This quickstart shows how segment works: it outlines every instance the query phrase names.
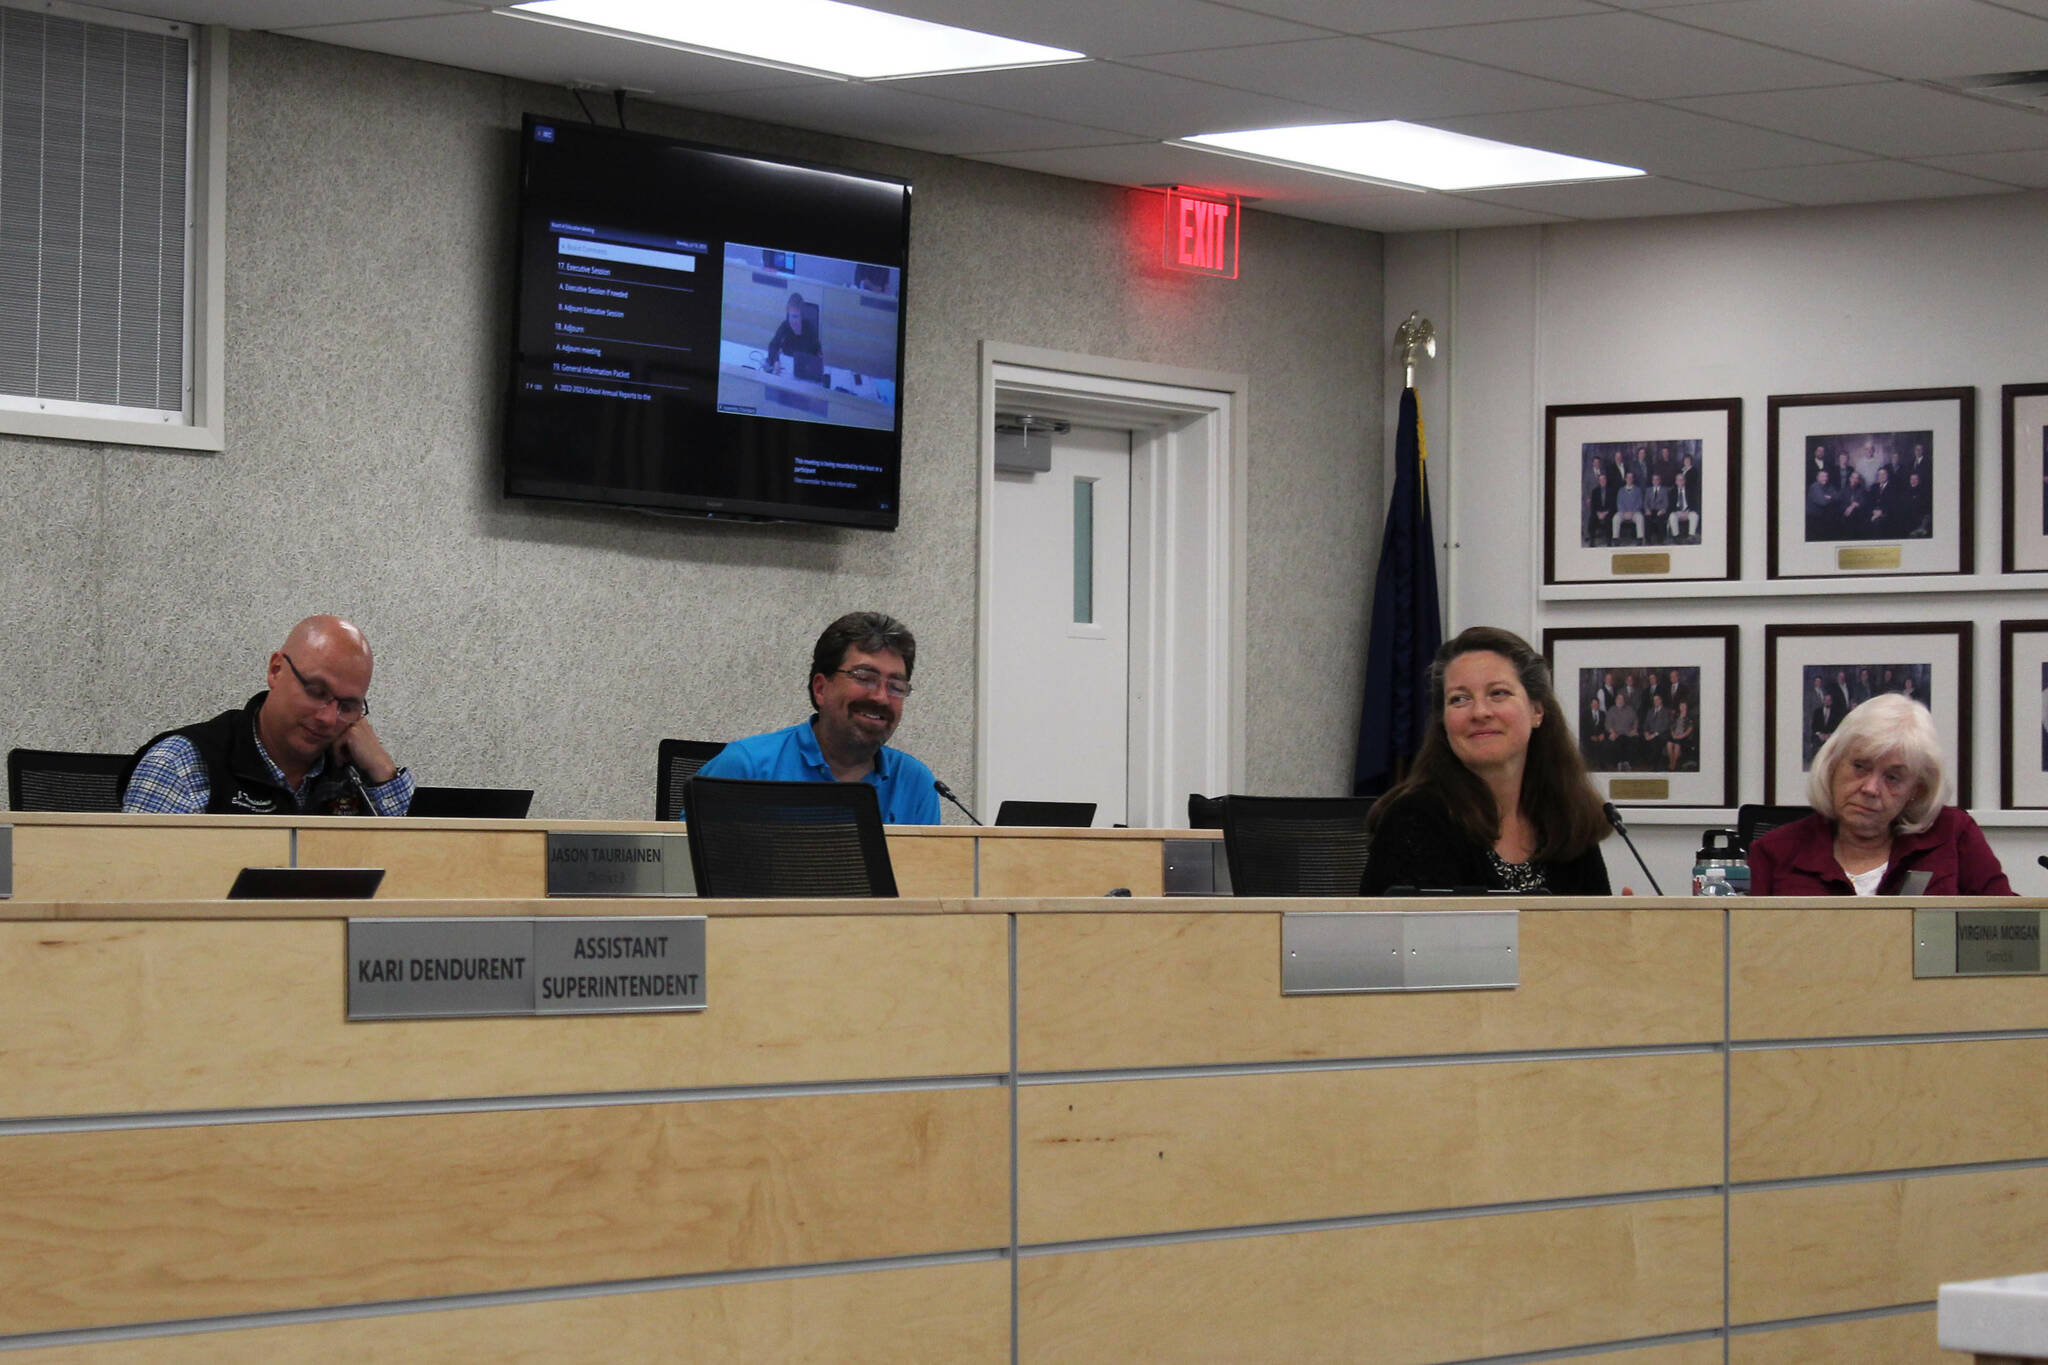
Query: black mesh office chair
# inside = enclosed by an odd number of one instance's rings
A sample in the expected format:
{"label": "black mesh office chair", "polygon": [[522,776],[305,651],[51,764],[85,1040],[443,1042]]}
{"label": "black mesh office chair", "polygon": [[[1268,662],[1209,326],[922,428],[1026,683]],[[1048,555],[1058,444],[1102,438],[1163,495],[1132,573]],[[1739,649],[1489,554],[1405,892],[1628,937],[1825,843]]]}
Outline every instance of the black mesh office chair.
{"label": "black mesh office chair", "polygon": [[722,898],[894,897],[898,895],[874,788],[863,782],[783,782],[697,777],[686,788],[690,856],[699,896]]}
{"label": "black mesh office chair", "polygon": [[1809,806],[1744,804],[1738,810],[1737,841],[1745,857],[1754,838],[1782,825],[1801,819],[1813,813]]}
{"label": "black mesh office chair", "polygon": [[133,755],[13,748],[7,758],[9,808],[17,811],[120,812],[124,777]]}
{"label": "black mesh office chair", "polygon": [[725,747],[722,742],[662,739],[658,747],[656,820],[671,821],[678,819],[683,808],[684,789],[701,767]]}
{"label": "black mesh office chair", "polygon": [[1357,896],[1370,842],[1365,823],[1373,798],[1300,798],[1256,797],[1232,794],[1223,800],[1223,831],[1233,891],[1238,896]]}

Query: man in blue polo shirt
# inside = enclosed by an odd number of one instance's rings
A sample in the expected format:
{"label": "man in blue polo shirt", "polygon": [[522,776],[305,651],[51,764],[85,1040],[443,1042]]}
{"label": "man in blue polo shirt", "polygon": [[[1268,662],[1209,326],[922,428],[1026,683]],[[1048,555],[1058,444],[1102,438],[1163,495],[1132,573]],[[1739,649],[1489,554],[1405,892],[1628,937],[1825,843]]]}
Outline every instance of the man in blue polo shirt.
{"label": "man in blue polo shirt", "polygon": [[904,704],[910,692],[917,645],[910,630],[897,619],[877,612],[854,612],[836,620],[817,638],[807,687],[815,715],[788,728],[733,741],[699,771],[699,776],[793,781],[864,781],[876,790],[884,824],[939,824],[940,808],[932,771],[920,760],[887,745],[901,719]]}

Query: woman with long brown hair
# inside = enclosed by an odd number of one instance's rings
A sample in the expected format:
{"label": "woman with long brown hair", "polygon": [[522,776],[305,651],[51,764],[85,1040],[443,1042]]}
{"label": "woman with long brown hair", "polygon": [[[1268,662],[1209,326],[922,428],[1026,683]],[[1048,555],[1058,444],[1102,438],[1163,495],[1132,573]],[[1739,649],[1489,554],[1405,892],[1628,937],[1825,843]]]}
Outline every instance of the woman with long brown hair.
{"label": "woman with long brown hair", "polygon": [[1431,714],[1427,733],[1410,775],[1376,803],[1367,822],[1374,836],[1360,894],[1379,894],[1394,886],[1433,890],[1506,890],[1599,895],[1612,893],[1599,844],[1610,830],[1542,656],[1511,631],[1473,626],[1440,648],[1429,671]]}

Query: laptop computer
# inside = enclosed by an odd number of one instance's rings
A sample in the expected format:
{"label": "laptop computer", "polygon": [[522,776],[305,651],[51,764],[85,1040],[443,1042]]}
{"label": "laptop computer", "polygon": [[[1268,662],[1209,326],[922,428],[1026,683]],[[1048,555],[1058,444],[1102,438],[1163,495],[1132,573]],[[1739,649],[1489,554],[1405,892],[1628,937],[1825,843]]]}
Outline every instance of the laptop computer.
{"label": "laptop computer", "polygon": [[534,793],[531,789],[479,788],[423,785],[416,788],[407,814],[411,817],[425,818],[526,819]]}
{"label": "laptop computer", "polygon": [[303,899],[367,899],[373,897],[386,872],[381,868],[246,867],[241,869],[227,894],[228,899],[296,900]]}
{"label": "laptop computer", "polygon": [[1098,803],[1019,800],[1005,800],[1000,805],[995,822],[999,826],[1071,827],[1082,828],[1092,826]]}

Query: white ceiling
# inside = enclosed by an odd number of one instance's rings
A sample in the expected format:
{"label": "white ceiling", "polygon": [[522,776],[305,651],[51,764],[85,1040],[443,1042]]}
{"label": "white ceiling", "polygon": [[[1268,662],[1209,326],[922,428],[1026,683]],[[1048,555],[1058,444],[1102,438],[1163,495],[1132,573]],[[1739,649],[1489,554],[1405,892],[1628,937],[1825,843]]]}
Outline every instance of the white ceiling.
{"label": "white ceiling", "polygon": [[[1243,194],[1268,211],[1363,228],[1398,231],[1984,194],[2048,186],[2048,113],[1953,91],[1942,82],[1995,71],[2048,70],[2048,0],[1234,0],[874,0],[879,8],[1088,53],[1086,64],[873,82],[827,80],[513,19],[459,0],[165,0],[145,7],[161,17],[273,32],[554,84],[634,89],[650,100],[1083,179],[1129,185],[1191,184]],[[1395,117],[1648,170],[1647,179],[1450,194],[1407,192],[1163,145],[1160,138],[1251,127]]]}

